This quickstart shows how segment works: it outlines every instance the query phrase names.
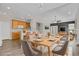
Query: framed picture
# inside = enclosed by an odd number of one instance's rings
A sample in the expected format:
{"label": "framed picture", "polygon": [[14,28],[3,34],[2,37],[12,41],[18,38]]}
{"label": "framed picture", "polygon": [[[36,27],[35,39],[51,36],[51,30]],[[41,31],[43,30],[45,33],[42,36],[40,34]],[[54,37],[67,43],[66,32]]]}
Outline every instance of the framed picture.
{"label": "framed picture", "polygon": [[47,26],[45,26],[45,29],[49,29],[49,27]]}

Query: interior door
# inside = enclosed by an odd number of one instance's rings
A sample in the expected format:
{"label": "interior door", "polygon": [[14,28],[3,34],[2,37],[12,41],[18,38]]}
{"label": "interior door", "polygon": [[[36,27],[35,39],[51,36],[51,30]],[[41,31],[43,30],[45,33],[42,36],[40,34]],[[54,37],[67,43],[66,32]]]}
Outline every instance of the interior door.
{"label": "interior door", "polygon": [[54,35],[58,34],[58,26],[52,26],[52,34]]}
{"label": "interior door", "polygon": [[43,24],[41,23],[37,23],[36,26],[37,31],[39,32],[43,32]]}

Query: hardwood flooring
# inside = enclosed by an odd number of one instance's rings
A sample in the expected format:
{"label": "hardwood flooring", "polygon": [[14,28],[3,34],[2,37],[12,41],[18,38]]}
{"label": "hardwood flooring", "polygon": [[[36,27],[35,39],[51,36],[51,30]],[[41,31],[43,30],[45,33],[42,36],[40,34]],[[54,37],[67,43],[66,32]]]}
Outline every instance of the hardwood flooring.
{"label": "hardwood flooring", "polygon": [[[4,46],[0,47],[0,56],[24,56],[23,51],[21,47],[21,43],[19,39],[19,42],[18,40],[14,40],[6,39],[7,40],[3,40],[3,44],[2,45]],[[75,48],[73,46],[74,44],[73,43],[75,42],[71,41],[73,42],[69,42],[68,49],[68,55],[71,56],[75,54],[73,53],[72,52],[72,48]],[[43,54],[46,56],[47,54],[48,53]],[[44,48],[43,52],[45,50]],[[79,55],[79,54],[75,53],[78,55]],[[74,51],[76,51],[75,49]]]}
{"label": "hardwood flooring", "polygon": [[21,48],[21,42],[17,40],[12,40],[6,39],[8,40],[3,40],[3,45],[4,46],[0,47],[0,56],[24,56],[23,52]]}

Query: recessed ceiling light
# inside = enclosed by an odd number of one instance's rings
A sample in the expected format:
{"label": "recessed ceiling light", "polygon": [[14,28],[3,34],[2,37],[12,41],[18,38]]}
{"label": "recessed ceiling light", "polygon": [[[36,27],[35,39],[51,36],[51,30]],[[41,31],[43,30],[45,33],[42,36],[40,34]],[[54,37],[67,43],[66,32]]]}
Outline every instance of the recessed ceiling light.
{"label": "recessed ceiling light", "polygon": [[12,8],[11,7],[7,7],[8,10]]}

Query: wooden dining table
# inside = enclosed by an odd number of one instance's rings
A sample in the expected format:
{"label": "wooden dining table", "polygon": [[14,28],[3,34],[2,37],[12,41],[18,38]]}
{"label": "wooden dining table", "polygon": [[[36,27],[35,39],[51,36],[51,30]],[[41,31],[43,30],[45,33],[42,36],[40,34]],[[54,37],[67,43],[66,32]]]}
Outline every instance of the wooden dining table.
{"label": "wooden dining table", "polygon": [[48,54],[50,57],[51,53],[51,49],[52,45],[62,38],[62,36],[58,36],[60,37],[55,37],[47,38],[43,38],[31,41],[38,46],[42,45],[46,47],[48,47]]}

